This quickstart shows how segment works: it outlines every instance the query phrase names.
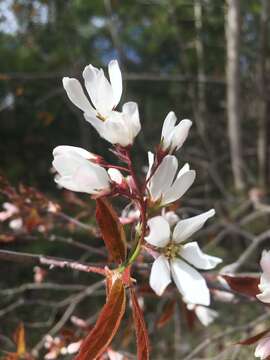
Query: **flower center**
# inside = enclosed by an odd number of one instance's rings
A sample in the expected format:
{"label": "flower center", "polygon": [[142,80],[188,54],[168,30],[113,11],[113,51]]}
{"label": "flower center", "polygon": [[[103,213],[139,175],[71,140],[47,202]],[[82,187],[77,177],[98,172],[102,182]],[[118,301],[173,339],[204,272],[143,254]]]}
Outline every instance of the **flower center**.
{"label": "flower center", "polygon": [[106,118],[102,116],[102,115],[98,113],[96,116],[97,118],[103,122],[107,121],[106,120]]}
{"label": "flower center", "polygon": [[172,259],[176,258],[180,251],[181,247],[182,246],[171,241],[164,249],[163,252],[165,257],[169,258],[167,259]]}

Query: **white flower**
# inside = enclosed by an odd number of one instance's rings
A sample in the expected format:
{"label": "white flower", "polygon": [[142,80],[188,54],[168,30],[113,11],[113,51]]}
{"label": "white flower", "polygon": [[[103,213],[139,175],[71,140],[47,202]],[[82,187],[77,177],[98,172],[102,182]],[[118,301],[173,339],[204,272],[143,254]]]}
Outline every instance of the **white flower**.
{"label": "white flower", "polygon": [[83,72],[83,76],[86,89],[93,105],[93,107],[88,99],[78,79],[65,77],[63,79],[63,85],[70,100],[79,108],[84,112],[85,119],[93,125],[100,135],[102,137],[113,144],[118,144],[122,146],[126,146],[131,145],[141,128],[137,103],[129,102],[123,105],[122,112],[115,111],[115,107],[119,104],[122,92],[122,76],[117,60],[112,60],[108,66],[110,82],[106,78],[102,69],[98,69],[91,65],[86,66]]}
{"label": "white flower", "polygon": [[197,317],[204,326],[209,326],[218,316],[218,312],[205,306],[198,305],[192,304],[187,304],[187,308],[190,310],[194,311]]}
{"label": "white flower", "polygon": [[267,359],[270,355],[270,336],[266,336],[268,337],[264,337],[261,339],[260,340],[255,350],[255,352],[254,356],[259,358],[262,360]]}
{"label": "white flower", "polygon": [[[194,181],[196,174],[194,170],[190,170],[189,164],[185,164],[180,170],[176,177],[176,173],[178,168],[178,161],[176,157],[172,155],[166,155],[156,170],[148,183],[148,189],[150,194],[150,198],[152,202],[159,202],[160,206],[166,205],[173,202],[177,200],[187,191]],[[153,154],[149,152],[149,169],[152,167]],[[151,169],[149,171],[147,177],[149,177]]]}
{"label": "white flower", "polygon": [[173,233],[171,234],[169,223],[161,216],[157,216],[148,220],[148,225],[150,230],[149,235],[144,239],[150,244],[160,248],[161,254],[154,262],[151,270],[150,279],[150,285],[159,297],[171,282],[172,277],[179,291],[182,295],[184,301],[188,303],[204,305],[208,306],[210,303],[210,293],[205,280],[195,268],[206,270],[213,268],[222,261],[222,259],[204,254],[200,249],[197,242],[192,242],[182,245],[191,235],[202,227],[208,218],[212,217],[215,213],[214,208],[203,214],[179,221],[175,227]]}
{"label": "white flower", "polygon": [[180,121],[178,125],[174,126],[177,120],[175,113],[171,111],[167,116],[164,121],[162,130],[161,139],[161,148],[165,151],[169,151],[170,153],[181,148],[187,137],[192,123],[190,120],[186,119]]}
{"label": "white flower", "polygon": [[261,301],[266,303],[270,303],[270,251],[265,251],[265,249],[262,253],[260,264],[263,272],[260,279],[260,283],[258,287],[261,292],[261,293],[257,295],[257,298]]}
{"label": "white flower", "polygon": [[109,142],[113,144],[118,144],[124,147],[132,144],[135,138],[141,129],[138,107],[135,102],[128,102],[123,105],[122,109],[122,113],[116,111],[112,111],[107,118],[103,121],[91,115],[84,114],[86,120],[91,123],[94,128],[96,129],[100,136]]}
{"label": "white flower", "polygon": [[59,185],[69,190],[88,193],[91,194],[97,194],[109,191],[110,187],[110,178],[106,170],[96,163],[90,162],[96,159],[95,155],[90,153],[84,149],[78,147],[68,146],[59,146],[54,149],[53,154],[54,158],[53,162],[53,166],[58,173],[55,180]]}
{"label": "white flower", "polygon": [[122,76],[117,60],[111,60],[108,67],[110,82],[106,78],[102,69],[99,69],[91,65],[86,66],[83,72],[83,76],[86,89],[93,105],[93,107],[87,98],[79,81],[75,78],[63,77],[63,85],[70,100],[85,113],[89,115],[98,115],[105,119],[119,103],[122,93]]}

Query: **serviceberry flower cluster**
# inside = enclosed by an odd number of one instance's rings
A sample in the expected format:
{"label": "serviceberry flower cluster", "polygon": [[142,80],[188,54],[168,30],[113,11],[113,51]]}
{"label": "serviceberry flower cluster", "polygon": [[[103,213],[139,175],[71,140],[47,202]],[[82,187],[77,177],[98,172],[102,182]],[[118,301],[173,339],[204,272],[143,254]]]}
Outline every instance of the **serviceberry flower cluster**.
{"label": "serviceberry flower cluster", "polygon": [[212,269],[222,261],[218,258],[204,254],[201,250],[197,242],[187,242],[215,213],[214,208],[200,215],[185,219],[179,219],[178,215],[170,211],[166,213],[166,207],[181,198],[194,182],[196,174],[187,163],[178,171],[178,161],[175,154],[183,145],[187,137],[192,124],[190,120],[184,119],[177,124],[177,119],[174,112],[169,112],[162,127],[160,143],[156,148],[156,153],[148,152],[149,168],[144,179],[138,179],[130,153],[136,137],[141,129],[138,106],[135,102],[127,102],[122,107],[122,111],[116,110],[122,96],[122,76],[117,60],[112,60],[108,65],[109,81],[104,74],[103,70],[90,65],[86,66],[83,72],[85,91],[77,79],[65,77],[63,81],[63,85],[69,98],[83,113],[84,118],[96,129],[100,136],[112,144],[114,153],[122,164],[121,166],[107,163],[102,157],[79,147],[67,146],[57,146],[53,152],[53,165],[57,173],[55,180],[60,186],[69,190],[90,194],[95,198],[106,198],[114,196],[122,196],[128,199],[133,212],[132,220],[121,219],[123,223],[137,222],[135,239],[137,243],[125,261],[115,270],[121,273],[130,265],[135,262],[142,250],[146,250],[155,257],[151,271],[149,283],[154,292],[160,296],[173,279],[185,302],[191,307],[210,304],[210,292],[204,278],[198,270],[207,270]]}

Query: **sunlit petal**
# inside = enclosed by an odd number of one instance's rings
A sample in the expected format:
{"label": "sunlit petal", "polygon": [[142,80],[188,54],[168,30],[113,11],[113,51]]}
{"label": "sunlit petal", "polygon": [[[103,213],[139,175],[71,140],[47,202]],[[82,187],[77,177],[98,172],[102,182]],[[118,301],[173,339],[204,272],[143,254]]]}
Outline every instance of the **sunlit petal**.
{"label": "sunlit petal", "polygon": [[149,235],[145,237],[145,240],[150,244],[159,247],[163,247],[167,245],[170,239],[170,228],[169,224],[165,218],[161,216],[157,216],[152,218],[147,222],[147,223],[150,230]]}
{"label": "sunlit petal", "polygon": [[179,291],[182,295],[185,302],[190,303],[204,305],[208,306],[210,303],[210,293],[205,280],[200,274],[199,272],[183,261],[179,259],[175,259],[170,261],[171,265],[172,276],[175,283]]}
{"label": "sunlit petal", "polygon": [[166,288],[170,284],[171,280],[170,272],[170,268],[168,260],[162,255],[161,255],[153,263],[150,275],[150,280],[149,280],[151,288],[154,290],[157,295],[161,296]]}
{"label": "sunlit petal", "polygon": [[197,231],[202,228],[206,221],[211,217],[215,215],[215,211],[216,210],[212,209],[199,215],[188,218],[184,220],[179,221],[176,226],[173,232],[173,241],[178,242],[182,242],[189,238],[190,237]]}

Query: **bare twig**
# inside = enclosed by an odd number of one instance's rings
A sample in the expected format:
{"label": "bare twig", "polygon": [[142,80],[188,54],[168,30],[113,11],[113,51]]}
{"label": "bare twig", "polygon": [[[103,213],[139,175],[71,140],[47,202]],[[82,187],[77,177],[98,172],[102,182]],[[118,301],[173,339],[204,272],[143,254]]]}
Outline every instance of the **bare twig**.
{"label": "bare twig", "polygon": [[64,268],[85,272],[92,272],[100,274],[105,276],[105,270],[101,267],[95,266],[98,264],[91,265],[79,263],[75,261],[59,258],[52,257],[41,255],[30,254],[26,253],[22,253],[4,250],[0,250],[0,259],[2,260],[33,265],[43,265],[48,266],[51,268],[55,267]]}
{"label": "bare twig", "polygon": [[86,288],[86,289],[75,296],[73,298],[66,310],[60,319],[46,335],[36,344],[32,350],[32,354],[37,357],[40,350],[41,350],[46,340],[46,336],[49,335],[54,336],[66,323],[69,319],[80,302],[86,297],[91,295],[102,286],[103,286],[104,282],[100,281],[96,283]]}
{"label": "bare twig", "polygon": [[234,332],[241,331],[249,332],[255,325],[265,320],[270,316],[270,312],[267,312],[247,324],[237,326],[224,331],[206,339],[201,343],[187,356],[182,360],[192,360],[198,354],[208,346],[218,341],[218,340],[234,333]]}
{"label": "bare twig", "polygon": [[12,296],[30,290],[44,290],[65,291],[79,291],[84,290],[86,286],[83,285],[69,284],[45,283],[29,283],[27,284],[23,284],[18,287],[5,289],[0,290],[0,294],[6,296]]}
{"label": "bare twig", "polygon": [[258,246],[264,241],[270,237],[270,230],[268,230],[253,238],[251,243],[242,254],[236,261],[228,265],[224,268],[223,267],[223,271],[228,272],[234,272],[238,271],[241,266],[248,261]]}

